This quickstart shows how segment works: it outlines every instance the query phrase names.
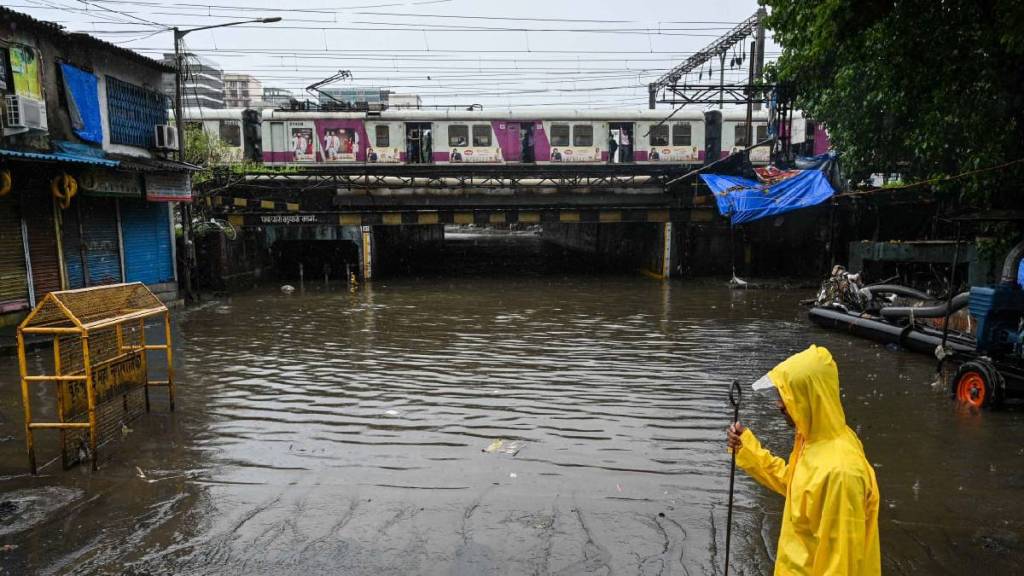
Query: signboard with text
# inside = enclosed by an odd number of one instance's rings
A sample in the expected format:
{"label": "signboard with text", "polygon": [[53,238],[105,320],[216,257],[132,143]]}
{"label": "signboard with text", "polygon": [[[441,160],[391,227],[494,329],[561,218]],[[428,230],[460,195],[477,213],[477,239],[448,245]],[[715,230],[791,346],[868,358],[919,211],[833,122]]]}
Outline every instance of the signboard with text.
{"label": "signboard with text", "polygon": [[181,202],[190,202],[192,198],[191,177],[186,173],[149,173],[144,176],[145,183],[146,199],[150,201]]}

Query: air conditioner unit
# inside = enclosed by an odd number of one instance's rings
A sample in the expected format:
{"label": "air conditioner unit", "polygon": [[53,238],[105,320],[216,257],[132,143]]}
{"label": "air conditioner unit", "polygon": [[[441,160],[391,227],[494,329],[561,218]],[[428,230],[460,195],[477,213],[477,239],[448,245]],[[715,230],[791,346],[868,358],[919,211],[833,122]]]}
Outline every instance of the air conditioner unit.
{"label": "air conditioner unit", "polygon": [[176,150],[179,148],[177,128],[174,125],[155,125],[155,146],[157,149],[172,150]]}
{"label": "air conditioner unit", "polygon": [[6,95],[6,127],[16,129],[30,129],[48,131],[45,105],[43,101],[28,98],[22,95]]}

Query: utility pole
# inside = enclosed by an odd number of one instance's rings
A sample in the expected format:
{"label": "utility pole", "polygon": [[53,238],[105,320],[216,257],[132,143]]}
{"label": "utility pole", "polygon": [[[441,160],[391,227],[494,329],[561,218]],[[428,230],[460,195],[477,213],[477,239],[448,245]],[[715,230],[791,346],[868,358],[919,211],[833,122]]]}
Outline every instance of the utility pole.
{"label": "utility pole", "polygon": [[[184,56],[182,49],[182,41],[185,35],[196,31],[254,23],[270,23],[282,21],[281,17],[271,17],[204,26],[188,29],[170,28],[173,32],[176,71],[175,72],[175,124],[178,137],[178,161],[185,162],[185,140],[183,110],[184,90],[183,86]],[[192,282],[192,274],[195,261],[191,209],[191,202],[180,202],[180,216],[182,220],[182,227],[185,258],[184,275],[185,290],[187,299],[194,300],[194,288]]]}
{"label": "utility pole", "polygon": [[[173,27],[175,59],[175,123],[178,142],[177,158],[181,162],[185,162],[185,138],[183,114],[183,75],[184,67],[181,46],[184,35],[178,27]],[[179,202],[179,212],[182,224],[182,231],[184,259],[183,276],[186,300],[192,302],[195,298],[192,280],[192,272],[194,267],[195,255],[193,237],[191,210],[191,202]]]}

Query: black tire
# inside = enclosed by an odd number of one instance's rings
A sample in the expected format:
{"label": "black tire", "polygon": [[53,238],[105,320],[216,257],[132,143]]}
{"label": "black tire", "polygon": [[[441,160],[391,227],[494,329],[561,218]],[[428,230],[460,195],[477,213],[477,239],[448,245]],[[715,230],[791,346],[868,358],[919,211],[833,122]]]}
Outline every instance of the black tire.
{"label": "black tire", "polygon": [[951,394],[958,401],[972,406],[989,408],[1001,405],[1005,396],[1005,388],[1003,379],[998,370],[989,361],[977,359],[963,363],[958,369],[952,380],[950,388]]}

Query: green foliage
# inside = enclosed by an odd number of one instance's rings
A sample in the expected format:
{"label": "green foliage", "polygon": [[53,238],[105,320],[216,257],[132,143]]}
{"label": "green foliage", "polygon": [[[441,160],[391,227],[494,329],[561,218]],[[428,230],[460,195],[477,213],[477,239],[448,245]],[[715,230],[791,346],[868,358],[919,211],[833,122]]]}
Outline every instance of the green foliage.
{"label": "green foliage", "polygon": [[203,168],[202,170],[193,174],[192,181],[194,185],[210,180],[216,167],[230,161],[231,150],[218,138],[209,134],[200,127],[196,126],[187,126],[185,130],[185,161]]}
{"label": "green foliage", "polygon": [[[827,125],[832,141],[855,182],[870,172],[900,172],[907,181],[946,177],[1024,158],[1024,3],[1017,0],[933,0],[889,1],[821,0],[815,3],[795,0],[768,0],[771,11],[767,24],[784,51],[771,72],[796,91],[796,106]],[[1024,171],[1024,163],[932,186],[936,194],[965,196],[980,203],[1014,204]]]}

